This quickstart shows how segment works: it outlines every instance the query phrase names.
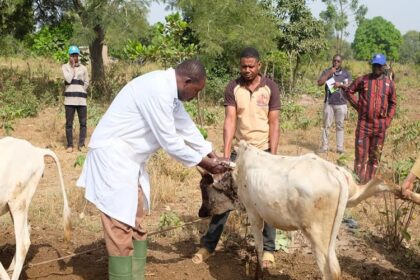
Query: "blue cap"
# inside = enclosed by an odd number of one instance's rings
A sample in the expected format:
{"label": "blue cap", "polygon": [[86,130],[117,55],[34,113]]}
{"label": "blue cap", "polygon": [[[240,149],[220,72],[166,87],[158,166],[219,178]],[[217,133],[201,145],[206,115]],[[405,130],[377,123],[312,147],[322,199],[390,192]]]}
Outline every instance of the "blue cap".
{"label": "blue cap", "polygon": [[74,45],[73,45],[69,47],[68,53],[69,55],[74,54],[79,54],[80,56],[80,51],[78,47]]}
{"label": "blue cap", "polygon": [[375,54],[371,60],[371,64],[377,64],[384,65],[388,62],[386,62],[386,58],[385,55],[381,54]]}

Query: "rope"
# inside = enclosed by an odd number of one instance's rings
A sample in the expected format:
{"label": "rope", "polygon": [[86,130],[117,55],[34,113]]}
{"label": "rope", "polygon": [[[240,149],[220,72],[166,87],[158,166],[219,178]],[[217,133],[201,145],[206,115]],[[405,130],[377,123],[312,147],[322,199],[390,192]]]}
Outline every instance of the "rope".
{"label": "rope", "polygon": [[[26,265],[24,266],[29,268],[53,262],[70,258],[88,253],[102,249],[103,249],[103,246],[99,246],[99,247],[87,250],[77,253],[70,254],[65,256],[49,260],[36,263],[30,263]],[[152,232],[147,234],[147,236],[152,236],[167,232],[175,229],[180,228],[200,222],[209,218],[209,217],[205,218],[201,218],[188,222],[182,224],[177,226],[170,227],[160,230]]]}

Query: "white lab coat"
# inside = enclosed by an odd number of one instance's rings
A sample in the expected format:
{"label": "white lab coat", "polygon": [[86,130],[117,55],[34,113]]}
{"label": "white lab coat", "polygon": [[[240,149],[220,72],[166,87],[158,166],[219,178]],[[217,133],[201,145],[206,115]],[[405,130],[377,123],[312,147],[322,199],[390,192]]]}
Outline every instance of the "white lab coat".
{"label": "white lab coat", "polygon": [[144,191],[147,208],[150,204],[150,184],[145,165],[150,156],[161,147],[174,158],[189,167],[197,165],[204,157],[212,151],[211,143],[205,140],[178,99],[176,80],[174,68],[163,71],[155,71],[141,76],[129,82],[118,94],[98,124],[90,140],[89,149],[77,186],[86,188],[85,197],[102,211],[111,217],[134,227],[137,206],[138,184]]}

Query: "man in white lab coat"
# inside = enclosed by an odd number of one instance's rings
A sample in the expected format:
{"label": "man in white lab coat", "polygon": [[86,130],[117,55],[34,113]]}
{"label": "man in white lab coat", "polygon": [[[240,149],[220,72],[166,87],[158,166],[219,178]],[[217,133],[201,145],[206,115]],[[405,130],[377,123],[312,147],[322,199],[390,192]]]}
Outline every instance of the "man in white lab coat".
{"label": "man in white lab coat", "polygon": [[143,209],[150,206],[150,185],[145,163],[160,147],[177,160],[189,167],[198,165],[212,173],[223,173],[226,169],[212,151],[212,145],[205,140],[185,110],[181,101],[190,101],[205,87],[206,74],[203,65],[197,60],[186,60],[173,69],[171,68],[165,71],[154,71],[133,79],[120,91],[98,124],[90,140],[89,149],[83,169],[77,185],[86,188],[85,197],[100,210],[109,260],[109,279],[144,279],[144,269],[146,257],[146,230],[140,225],[145,214]]}

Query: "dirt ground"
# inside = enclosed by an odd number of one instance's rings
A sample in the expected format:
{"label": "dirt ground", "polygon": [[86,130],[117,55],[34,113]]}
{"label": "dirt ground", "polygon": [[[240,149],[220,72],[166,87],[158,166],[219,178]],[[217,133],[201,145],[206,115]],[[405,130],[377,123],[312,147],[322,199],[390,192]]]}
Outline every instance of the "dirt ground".
{"label": "dirt ground", "polygon": [[[107,260],[97,210],[89,204],[86,208],[85,218],[81,219],[79,215],[83,207],[82,192],[74,187],[81,168],[73,166],[79,154],[75,152],[71,154],[66,153],[63,146],[64,140],[64,119],[57,108],[48,108],[39,113],[38,117],[21,120],[16,123],[13,136],[26,139],[38,146],[51,148],[57,153],[63,167],[65,180],[73,212],[72,216],[74,233],[70,243],[63,242],[63,234],[59,223],[54,224],[50,221],[59,221],[62,200],[59,191],[55,165],[48,159],[46,170],[31,205],[30,218],[32,225],[31,244],[20,279],[107,279]],[[222,280],[245,279],[253,279],[255,264],[255,255],[251,244],[245,242],[244,235],[231,221],[215,255],[206,262],[199,265],[193,264],[190,259],[199,246],[199,237],[205,232],[207,221],[203,221],[182,229],[150,237],[146,271],[147,279],[218,279]],[[343,274],[344,280],[367,279],[420,279],[420,257],[418,247],[414,250],[402,248],[396,251],[387,249],[384,242],[377,234],[367,218],[363,218],[362,206],[355,209],[352,214],[358,218],[360,229],[353,231],[342,225],[337,246],[337,253]],[[280,251],[275,254],[277,266],[264,273],[267,279],[288,280],[321,279],[314,257],[305,241],[298,234],[288,253]],[[197,213],[200,202],[200,195],[196,184],[197,180],[183,182],[188,193],[177,193],[177,203],[157,206],[147,218],[146,227],[153,233],[157,228],[160,215],[170,209],[178,214],[184,222],[197,219]],[[319,128],[314,128],[312,132],[282,135],[280,143],[280,153],[294,155],[316,150],[318,146]],[[9,217],[1,217],[0,222],[0,260],[6,268],[13,256],[15,248],[13,228]],[[420,241],[420,225],[418,216],[412,224],[413,244]],[[209,128],[210,139],[214,139],[220,145],[220,129]],[[347,147],[352,145],[353,137],[350,130],[347,137]],[[419,90],[411,93],[419,105]],[[313,100],[314,110],[319,110],[319,100]],[[380,197],[369,200],[371,204],[380,203]],[[326,156],[332,161],[337,157],[333,152]],[[410,114],[417,116],[414,112],[418,107],[412,107]],[[77,254],[72,257],[55,260],[72,254]]]}

